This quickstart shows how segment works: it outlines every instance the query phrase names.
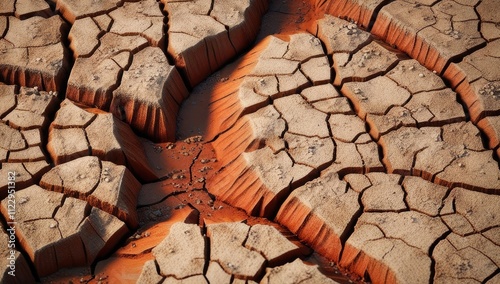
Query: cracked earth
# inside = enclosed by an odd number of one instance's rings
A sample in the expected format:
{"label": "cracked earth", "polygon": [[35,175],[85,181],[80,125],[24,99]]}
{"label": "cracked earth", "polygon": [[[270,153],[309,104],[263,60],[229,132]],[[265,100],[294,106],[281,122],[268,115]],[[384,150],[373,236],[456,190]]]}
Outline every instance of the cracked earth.
{"label": "cracked earth", "polygon": [[461,283],[500,283],[500,8],[496,0],[138,0],[0,0],[0,199],[0,283]]}

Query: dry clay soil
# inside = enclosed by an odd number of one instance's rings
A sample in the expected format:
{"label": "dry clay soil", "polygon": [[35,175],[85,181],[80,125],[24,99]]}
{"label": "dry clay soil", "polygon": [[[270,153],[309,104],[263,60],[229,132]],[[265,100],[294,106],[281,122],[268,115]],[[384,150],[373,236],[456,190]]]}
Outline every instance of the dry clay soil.
{"label": "dry clay soil", "polygon": [[399,283],[500,283],[500,2],[493,0],[0,0],[0,265],[0,283]]}

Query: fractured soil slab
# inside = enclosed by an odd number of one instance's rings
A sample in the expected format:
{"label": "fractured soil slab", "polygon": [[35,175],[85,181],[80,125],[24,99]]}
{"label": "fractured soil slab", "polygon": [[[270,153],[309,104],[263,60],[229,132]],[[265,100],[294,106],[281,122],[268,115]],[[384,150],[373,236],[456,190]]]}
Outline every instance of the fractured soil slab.
{"label": "fractured soil slab", "polygon": [[[175,131],[175,119],[179,105],[186,95],[187,91],[181,78],[175,67],[168,65],[166,55],[157,47],[146,47],[147,41],[141,36],[122,36],[112,33],[107,33],[100,38],[100,44],[90,57],[77,57],[68,82],[68,98],[89,106],[96,106],[101,109],[108,110],[117,117],[126,121],[137,131],[152,139],[162,141],[173,140]],[[154,117],[147,117],[149,113],[154,113]],[[139,90],[149,90],[148,92],[136,91]],[[89,74],[89,69],[94,71]]]}
{"label": "fractured soil slab", "polygon": [[[34,185],[17,193],[16,197],[19,201],[15,214],[16,228],[16,238],[27,253],[33,263],[38,275],[43,276],[53,273],[62,268],[85,265],[89,265],[98,257],[102,257],[112,249],[128,231],[125,224],[115,217],[96,208],[92,208],[84,201],[72,198],[65,198],[63,194],[47,191]],[[8,210],[8,199],[3,199],[1,210],[5,219],[12,220]]]}
{"label": "fractured soil slab", "polygon": [[459,186],[486,192],[497,192],[500,187],[500,171],[497,163],[492,157],[492,151],[484,149],[478,129],[470,123],[463,122],[437,127],[425,127],[421,128],[403,127],[382,137],[380,141],[384,150],[384,161],[388,168],[389,172],[410,173],[421,176],[429,180],[434,180],[439,184],[452,187]]}
{"label": "fractured soil slab", "polygon": [[[348,174],[341,180],[335,172],[326,169],[318,178],[293,191],[281,207],[276,220],[291,230],[314,249],[358,274],[367,276],[375,283],[412,282],[427,283],[433,274],[435,281],[454,281],[462,277],[471,277],[481,282],[493,273],[498,264],[494,256],[500,248],[494,235],[497,230],[497,217],[499,213],[495,205],[497,195],[490,195],[461,188],[450,190],[446,187],[437,185],[418,177],[407,177],[382,173],[356,174]],[[467,262],[472,265],[465,265],[461,270],[451,268]]]}
{"label": "fractured soil slab", "polygon": [[[280,270],[274,268],[264,276],[264,267],[295,261],[293,265],[289,263],[284,267],[292,266],[297,269],[298,278],[314,272],[317,279],[328,279],[317,271],[315,267],[305,265],[298,259],[302,254],[301,249],[285,237],[273,226],[257,224],[250,226],[244,223],[234,222],[226,222],[207,225],[207,233],[204,237],[199,226],[194,224],[176,223],[171,226],[169,235],[153,249],[154,260],[145,263],[140,279],[150,279],[172,281],[177,278],[183,281],[194,281],[194,279],[207,279],[212,283],[228,283],[233,279],[233,284],[237,281],[259,281],[262,277],[266,278],[283,277],[294,270],[277,274]],[[268,279],[266,283],[279,283],[274,279]],[[203,269],[208,266],[208,270]]]}
{"label": "fractured soil slab", "polygon": [[[202,135],[205,140],[210,141],[219,134],[232,127],[241,116],[255,111],[269,104],[269,100],[296,93],[307,86],[323,84],[330,79],[328,61],[317,38],[307,33],[293,34],[285,40],[272,36],[268,37],[261,42],[248,54],[215,74],[208,80],[198,86],[184,103],[180,113],[178,137],[185,138],[195,135]],[[188,118],[188,114],[194,111],[199,111],[202,116],[206,117],[207,121],[194,121]],[[312,62],[303,70],[300,66],[312,60],[319,60],[319,62]],[[316,73],[322,74],[317,78]]]}
{"label": "fractured soil slab", "polygon": [[[0,36],[0,80],[5,83],[37,88],[47,91],[62,91],[66,83],[67,75],[69,71],[69,63],[68,52],[62,40],[66,35],[68,31],[68,26],[57,14],[47,18],[37,16],[33,16],[22,20],[12,16],[0,16],[0,23],[3,22],[6,29],[5,34],[2,32]],[[26,31],[21,33],[18,31]]]}
{"label": "fractured soil slab", "polygon": [[152,47],[147,47],[134,55],[130,66],[127,70],[123,72],[122,83],[113,93],[113,98],[110,104],[110,111],[117,117],[126,122],[133,128],[151,139],[159,141],[172,141],[175,137],[175,127],[178,108],[182,101],[187,95],[187,91],[179,74],[173,66],[168,65],[167,60],[161,49]]}
{"label": "fractured soil slab", "polygon": [[315,180],[309,182],[293,191],[281,206],[276,218],[279,223],[287,227],[301,239],[305,241],[313,247],[320,253],[327,256],[333,260],[338,262],[340,257],[341,247],[341,238],[345,238],[348,228],[351,224],[353,216],[361,209],[358,203],[359,193],[348,187],[347,183],[339,179],[336,173],[331,171],[323,173],[321,177]]}
{"label": "fractured soil slab", "polygon": [[231,1],[210,0],[206,1],[162,1],[165,5],[165,10],[169,16],[168,41],[168,51],[174,58],[176,66],[182,70],[191,86],[195,86],[212,73],[221,67],[250,44],[257,34],[262,16],[267,8],[267,1],[259,0],[243,1]]}
{"label": "fractured soil slab", "polygon": [[102,112],[98,110],[81,108],[68,100],[61,102],[61,107],[57,113],[54,121],[50,127],[47,148],[55,164],[58,165],[83,156],[94,155],[103,160],[110,161],[116,164],[129,166],[131,171],[135,174],[138,179],[149,181],[157,179],[156,173],[154,173],[147,161],[145,152],[141,140],[134,134],[129,125],[119,120],[111,114]]}
{"label": "fractured soil slab", "polygon": [[375,139],[379,139],[381,135],[386,134],[403,126],[439,126],[465,120],[465,114],[460,104],[456,101],[457,95],[450,89],[446,87],[441,79],[435,74],[426,69],[414,60],[403,60],[386,75],[373,78],[365,82],[350,82],[343,85],[341,92],[350,99],[353,104],[357,114],[370,125],[370,133]]}
{"label": "fractured soil slab", "polygon": [[40,182],[40,186],[48,190],[64,193],[66,195],[85,200],[91,205],[116,216],[132,228],[138,227],[138,220],[136,212],[137,197],[141,186],[128,169],[123,166],[119,166],[107,161],[101,161],[96,157],[82,157],[57,166],[53,168],[43,176]]}
{"label": "fractured soil slab", "polygon": [[[420,1],[417,5],[404,1],[395,1],[382,7],[373,26],[372,33],[382,38],[388,43],[405,52],[431,70],[435,70],[439,73],[443,72],[447,64],[451,60],[483,45],[485,42],[477,28],[481,18],[476,12],[473,5],[459,1],[447,0],[443,1]],[[419,15],[412,17],[410,15]]]}
{"label": "fractured soil slab", "polygon": [[[44,143],[49,122],[49,117],[53,116],[57,107],[58,101],[56,94],[51,91],[47,92],[38,90],[38,88],[28,88],[9,85],[0,85],[0,101],[3,103],[0,112],[0,172],[6,176],[8,172],[15,172],[16,182],[23,188],[38,182],[41,177],[49,168],[49,163],[50,159],[46,156]],[[0,197],[5,197],[7,194],[8,179],[3,179],[0,183]]]}
{"label": "fractured soil slab", "polygon": [[[372,41],[355,53],[352,56],[347,62],[340,60],[334,60],[334,68],[337,73],[334,80],[334,85],[339,86],[350,81],[365,81],[374,77],[382,74],[393,68],[397,64],[400,59],[405,57],[401,53],[390,50],[376,41]],[[334,55],[334,59],[336,59],[338,55]]]}
{"label": "fractured soil slab", "polygon": [[[158,2],[151,0],[145,0],[132,3],[103,3],[93,6],[95,11],[84,11],[82,4],[71,1],[58,1],[58,7],[69,21],[74,23],[69,35],[70,44],[75,58],[75,63],[69,78],[67,96],[68,98],[92,107],[96,107],[110,112],[131,125],[134,130],[156,141],[173,141],[175,133],[175,121],[179,105],[188,93],[183,81],[175,67],[169,64],[164,50],[165,46],[164,18]],[[129,19],[135,19],[132,26]]]}
{"label": "fractured soil slab", "polygon": [[[497,157],[500,153],[499,146],[498,117],[500,113],[500,73],[497,67],[499,55],[498,50],[500,42],[498,39],[490,42],[483,48],[465,57],[463,61],[459,63],[452,63],[444,74],[458,93],[470,112],[471,119],[487,136],[490,149],[496,149]],[[499,23],[498,17],[493,20]]]}
{"label": "fractured soil slab", "polygon": [[280,204],[294,188],[308,180],[320,170],[332,165],[332,170],[344,173],[369,171],[383,169],[379,159],[377,146],[366,133],[364,122],[355,115],[335,114],[336,110],[332,109],[333,114],[328,114],[314,108],[300,95],[296,94],[274,100],[272,105],[267,106],[254,113],[244,116],[228,131],[220,136],[213,144],[217,154],[228,153],[229,155],[222,158],[221,162],[228,165],[206,183],[208,190],[219,198],[252,214],[263,216],[271,215],[276,205]]}

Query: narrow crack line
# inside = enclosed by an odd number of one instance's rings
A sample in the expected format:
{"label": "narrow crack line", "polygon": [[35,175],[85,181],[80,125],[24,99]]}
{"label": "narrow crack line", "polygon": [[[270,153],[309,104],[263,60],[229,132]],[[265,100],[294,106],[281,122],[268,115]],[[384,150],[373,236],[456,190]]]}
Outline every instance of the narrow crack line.
{"label": "narrow crack line", "polygon": [[487,42],[484,42],[475,46],[474,46],[462,53],[449,58],[442,69],[442,71],[440,74],[442,77],[449,67],[451,63],[458,63],[463,61],[467,56],[472,54],[477,51],[487,46]]}
{"label": "narrow crack line", "polygon": [[201,148],[193,159],[189,167],[190,181],[191,184],[193,181],[193,173],[192,171],[195,164],[201,154],[202,150]]}
{"label": "narrow crack line", "polygon": [[[54,217],[44,217],[40,218],[36,218],[24,220],[23,219],[22,223],[26,223],[31,222],[42,220],[55,220]],[[61,205],[57,205],[59,206],[55,208],[55,212],[56,212],[59,207],[61,207]],[[54,214],[55,217],[55,213]],[[20,221],[19,223],[21,223]]]}
{"label": "narrow crack line", "polygon": [[[211,242],[210,238],[207,233],[207,228],[206,224],[203,224],[203,226],[201,226],[202,235],[205,243],[205,249],[204,251],[205,259],[203,271],[203,275],[206,277],[210,264],[211,260]],[[200,223],[200,219],[199,222],[197,223]],[[206,282],[209,283],[209,281]]]}
{"label": "narrow crack line", "polygon": [[0,38],[4,39],[7,34],[7,33],[9,30],[10,24],[9,17],[5,17],[6,21],[6,24],[4,32],[1,35],[0,33]]}
{"label": "narrow crack line", "polygon": [[181,34],[185,35],[199,39],[201,38],[199,38],[194,35],[188,33],[184,31],[175,31],[169,30],[169,34]]}
{"label": "narrow crack line", "polygon": [[[350,221],[340,236],[339,236],[341,244],[341,249],[339,255],[339,262],[343,257],[343,255],[345,247],[347,240],[351,237],[355,230],[355,226],[356,226],[359,220],[359,219],[365,211],[365,209],[362,200],[363,195],[366,189],[366,188],[359,193],[357,203],[358,201],[359,208],[353,216],[352,216]],[[346,190],[346,193],[349,187],[350,189],[350,187],[349,183]]]}
{"label": "narrow crack line", "polygon": [[[29,48],[33,47],[32,46],[24,47],[16,47],[15,44],[10,41],[4,37],[4,38],[1,39],[8,43],[12,45],[13,46],[15,47],[11,48],[7,48],[6,50],[21,49],[26,49],[28,53],[29,52]],[[47,44],[45,45],[37,46],[39,47],[51,45],[53,44]],[[29,60],[29,53],[28,55],[28,62]]]}
{"label": "narrow crack line", "polygon": [[500,268],[496,268],[498,269],[495,271],[490,275],[485,278],[481,283],[489,283],[489,281],[495,277],[500,274]]}
{"label": "narrow crack line", "polygon": [[493,258],[485,253],[481,250],[475,247],[469,245],[457,251],[462,251],[466,249],[470,249],[474,250],[478,253],[482,255],[490,261],[491,263],[496,264],[496,262],[494,258],[495,256],[493,251]]}
{"label": "narrow crack line", "polygon": [[[411,210],[419,212],[419,211],[414,209],[409,206],[408,199],[408,191],[404,185],[403,180],[404,180],[404,176],[401,176],[401,180],[398,183],[401,187],[403,191],[403,201],[405,205],[405,207],[409,210]],[[428,214],[423,213],[426,215]],[[421,211],[420,213],[422,213]]]}
{"label": "narrow crack line", "polygon": [[[31,176],[33,180],[33,178],[34,174],[30,172],[27,168],[25,164],[25,162],[21,162],[21,164],[25,171],[29,173]],[[36,185],[36,182],[35,183]]]}
{"label": "narrow crack line", "polygon": [[[92,205],[91,207],[89,203],[88,205],[88,201],[87,203],[84,210],[84,216],[80,221],[77,226],[79,228],[84,222],[90,214],[91,213]],[[86,251],[85,252],[86,254]]]}
{"label": "narrow crack line", "polygon": [[479,234],[497,246],[500,246],[500,243],[497,243],[497,240],[494,239],[485,235],[485,233],[489,231],[490,230],[499,228],[500,226],[496,225],[498,226],[494,226],[491,228],[485,229],[480,232]]}
{"label": "narrow crack line", "polygon": [[92,156],[92,154],[93,150],[91,145],[90,140],[87,133],[86,128],[76,128],[78,129],[82,129],[83,133],[84,131],[85,140],[87,144],[88,149],[87,156]]}
{"label": "narrow crack line", "polygon": [[[289,50],[287,50],[281,58],[276,58],[279,59],[285,59],[289,61],[296,62],[300,63],[299,64],[299,68],[297,69],[300,69],[300,67],[303,63],[304,64],[313,59],[321,58],[327,56],[326,53],[320,53],[312,55],[302,60],[297,60],[290,58],[291,59],[284,58]],[[293,70],[295,71],[291,73],[293,73],[297,70]],[[321,40],[320,42],[322,43]]]}
{"label": "narrow crack line", "polygon": [[[203,274],[198,274],[198,273],[196,274],[192,274],[182,277],[178,277],[174,274],[158,274],[161,276],[167,278],[173,278],[177,281],[173,282],[176,283],[178,281],[181,282],[181,283],[185,281],[181,281],[187,279],[191,277],[198,276],[203,276]],[[201,258],[194,258],[191,260],[198,260]]]}
{"label": "narrow crack line", "polygon": [[430,274],[429,283],[432,284],[434,283],[434,279],[436,272],[436,261],[433,254],[436,247],[440,242],[446,239],[448,235],[452,234],[451,230],[449,230],[445,232],[440,236],[431,244],[429,248],[428,255],[431,260]]}
{"label": "narrow crack line", "polygon": [[139,205],[138,204],[137,209],[145,208],[160,204],[163,202],[167,199],[171,197],[181,195],[187,193],[187,191],[185,190],[181,191],[175,191],[166,195],[162,198],[159,201],[142,205]]}
{"label": "narrow crack line", "polygon": [[[410,167],[409,172],[411,175],[420,177],[424,179],[422,176],[423,173],[418,174],[416,173],[417,169],[416,168],[416,164],[418,159],[418,155],[424,151],[429,148],[429,146],[425,146],[425,147],[419,149],[413,153],[413,157],[411,166]],[[432,177],[429,179],[432,181],[435,179]],[[401,169],[396,169],[397,172],[401,171]]]}
{"label": "narrow crack line", "polygon": [[477,31],[478,31],[480,35],[483,40],[488,41],[484,35],[483,34],[481,30],[481,24],[487,21],[482,22],[481,16],[477,9],[481,3],[481,1],[478,1],[473,7],[475,13],[477,17],[478,22],[477,25]]}
{"label": "narrow crack line", "polygon": [[366,173],[367,169],[367,167],[363,156],[362,153],[361,153],[358,145],[359,145],[361,144],[354,143],[354,144],[356,151],[361,159],[362,165],[362,172],[363,174]]}
{"label": "narrow crack line", "polygon": [[[377,144],[378,151],[379,156],[379,160],[383,167],[386,172],[388,168],[388,166],[384,161],[384,148],[381,143],[379,139],[375,139],[375,137],[370,132],[370,126],[368,122],[366,117],[363,118],[360,114],[361,110],[355,110],[357,109],[352,106],[354,106],[354,102],[348,97],[343,94],[343,92],[339,91],[340,96],[346,98],[348,101],[351,108],[356,115],[357,116],[363,121],[365,125],[365,129],[366,133],[370,136],[371,140]],[[344,84],[343,82],[339,88],[341,90]]]}
{"label": "narrow crack line", "polygon": [[214,8],[215,2],[215,0],[212,0],[208,11],[206,15],[209,16],[211,16],[211,14]]}
{"label": "narrow crack line", "polygon": [[381,258],[382,260],[386,259],[384,258],[393,251],[395,247],[395,245],[391,243],[392,246],[391,249],[384,253],[384,254]]}

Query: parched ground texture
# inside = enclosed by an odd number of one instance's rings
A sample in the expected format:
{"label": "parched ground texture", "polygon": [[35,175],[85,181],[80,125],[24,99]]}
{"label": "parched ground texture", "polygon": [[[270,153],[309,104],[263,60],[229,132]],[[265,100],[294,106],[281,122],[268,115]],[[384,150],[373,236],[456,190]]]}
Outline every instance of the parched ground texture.
{"label": "parched ground texture", "polygon": [[41,0],[0,0],[0,199],[0,283],[436,283],[500,283],[500,6],[497,0]]}

